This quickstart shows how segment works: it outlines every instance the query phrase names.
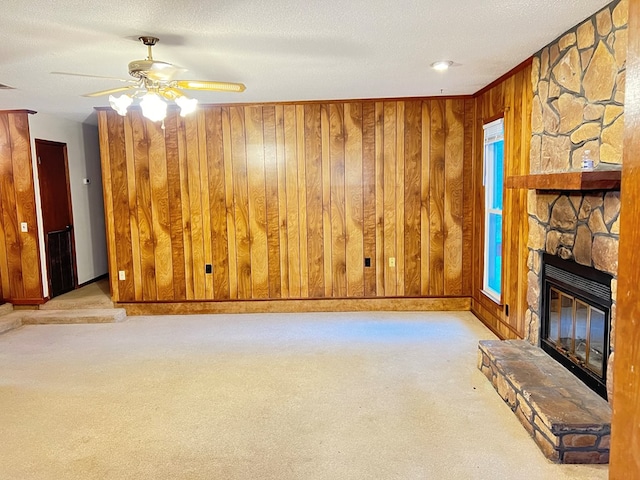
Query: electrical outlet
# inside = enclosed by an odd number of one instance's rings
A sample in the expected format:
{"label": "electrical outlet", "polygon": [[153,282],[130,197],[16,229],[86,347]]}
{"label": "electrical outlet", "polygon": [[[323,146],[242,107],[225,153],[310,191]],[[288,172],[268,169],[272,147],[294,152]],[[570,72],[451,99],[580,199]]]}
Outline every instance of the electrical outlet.
{"label": "electrical outlet", "polygon": [[126,272],[124,270],[120,270],[118,273],[118,277],[120,281],[122,281],[126,280]]}
{"label": "electrical outlet", "polygon": [[371,267],[371,261],[370,257],[365,257],[364,262],[364,266],[367,267]]}
{"label": "electrical outlet", "polygon": [[396,265],[396,261],[395,257],[390,257],[389,260],[389,267],[395,267]]}
{"label": "electrical outlet", "polygon": [[26,222],[21,222],[21,232],[25,233],[28,232],[28,223]]}
{"label": "electrical outlet", "polygon": [[207,274],[211,274],[212,272],[212,265],[210,264],[206,264],[205,267],[205,273]]}

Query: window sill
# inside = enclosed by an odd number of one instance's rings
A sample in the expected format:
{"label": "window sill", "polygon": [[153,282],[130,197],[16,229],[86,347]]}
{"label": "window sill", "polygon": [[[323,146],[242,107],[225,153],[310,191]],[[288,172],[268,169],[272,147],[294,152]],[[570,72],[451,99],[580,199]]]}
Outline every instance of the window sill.
{"label": "window sill", "polygon": [[487,291],[488,290],[481,289],[480,291],[482,295],[495,304],[500,307],[503,307],[503,304],[501,298],[496,296],[496,295],[491,292]]}

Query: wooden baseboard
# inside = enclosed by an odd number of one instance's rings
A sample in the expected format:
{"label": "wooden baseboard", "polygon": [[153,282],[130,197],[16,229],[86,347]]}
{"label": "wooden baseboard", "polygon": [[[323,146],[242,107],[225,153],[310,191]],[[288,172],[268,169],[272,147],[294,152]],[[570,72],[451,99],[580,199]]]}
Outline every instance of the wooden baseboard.
{"label": "wooden baseboard", "polygon": [[311,312],[346,312],[369,311],[469,311],[471,306],[471,299],[467,297],[439,297],[435,298],[374,298],[340,299],[312,299],[260,300],[232,301],[222,301],[162,302],[126,303],[116,303],[117,307],[125,308],[128,316],[147,315],[209,314],[217,313],[224,314],[247,313],[288,313]]}
{"label": "wooden baseboard", "polygon": [[499,338],[502,340],[509,339],[521,339],[522,337],[509,325],[505,323],[482,305],[483,304],[475,299],[472,299],[471,304],[470,311],[488,328]]}
{"label": "wooden baseboard", "polygon": [[24,306],[37,305],[41,305],[45,303],[49,300],[49,297],[45,298],[34,298],[12,299],[8,299],[7,302],[15,306]]}

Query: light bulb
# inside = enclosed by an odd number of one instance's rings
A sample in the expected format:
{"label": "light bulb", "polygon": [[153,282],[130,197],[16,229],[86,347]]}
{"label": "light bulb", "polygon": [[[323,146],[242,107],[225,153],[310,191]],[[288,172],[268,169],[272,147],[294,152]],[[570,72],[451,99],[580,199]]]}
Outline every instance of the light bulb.
{"label": "light bulb", "polygon": [[175,102],[180,108],[180,116],[184,117],[189,114],[195,111],[197,107],[198,100],[194,98],[190,99],[183,95],[176,98]]}
{"label": "light bulb", "polygon": [[130,96],[124,94],[119,97],[116,97],[112,95],[109,96],[109,101],[110,105],[118,114],[122,116],[126,116],[127,112],[127,108],[132,104],[133,100]]}
{"label": "light bulb", "polygon": [[453,62],[451,61],[438,61],[431,64],[431,67],[438,71],[445,71],[449,69],[453,64]]}
{"label": "light bulb", "polygon": [[140,103],[143,116],[152,121],[157,122],[165,119],[167,110],[167,105],[156,93],[146,93],[143,97]]}

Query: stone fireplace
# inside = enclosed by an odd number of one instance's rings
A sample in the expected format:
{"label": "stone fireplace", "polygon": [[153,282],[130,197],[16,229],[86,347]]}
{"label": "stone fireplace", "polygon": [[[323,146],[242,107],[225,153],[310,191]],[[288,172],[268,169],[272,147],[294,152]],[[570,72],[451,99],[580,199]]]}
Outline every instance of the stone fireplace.
{"label": "stone fireplace", "polygon": [[[529,173],[544,175],[580,171],[584,152],[588,149],[597,171],[615,170],[621,168],[627,37],[627,0],[613,2],[542,50],[534,58],[532,77],[534,95],[532,117],[532,137]],[[611,304],[609,311],[611,327],[607,348],[614,352],[615,304],[617,281],[620,196],[619,190],[555,190],[530,190],[528,202],[529,223],[528,288],[527,300],[529,307],[525,320],[526,339],[535,346],[543,343],[542,323],[544,291],[542,281],[544,255],[549,255],[610,275]],[[610,379],[613,368],[605,367]]]}
{"label": "stone fireplace", "polygon": [[[564,463],[608,463],[611,408],[604,398],[611,392],[615,334],[620,198],[620,173],[622,157],[627,38],[628,0],[616,0],[534,55],[532,67],[533,100],[532,105],[530,167],[527,175],[515,175],[505,179],[506,188],[528,188],[527,309],[524,320],[524,340],[480,341],[478,366],[549,459]],[[593,168],[582,170],[582,160],[593,159]]]}
{"label": "stone fireplace", "polygon": [[[527,297],[529,308],[525,320],[527,327],[527,340],[533,344],[544,346],[544,333],[541,320],[545,303],[553,300],[543,286],[543,258],[553,257],[566,261],[579,267],[584,266],[607,275],[608,283],[607,287],[610,293],[606,308],[610,325],[605,348],[614,351],[615,301],[617,283],[616,279],[618,256],[618,219],[620,206],[619,192],[574,192],[570,193],[533,192],[530,197],[529,212],[530,216],[528,292]],[[603,370],[606,378],[607,370],[611,380],[611,369],[608,364]],[[598,393],[603,393],[598,387]]]}

